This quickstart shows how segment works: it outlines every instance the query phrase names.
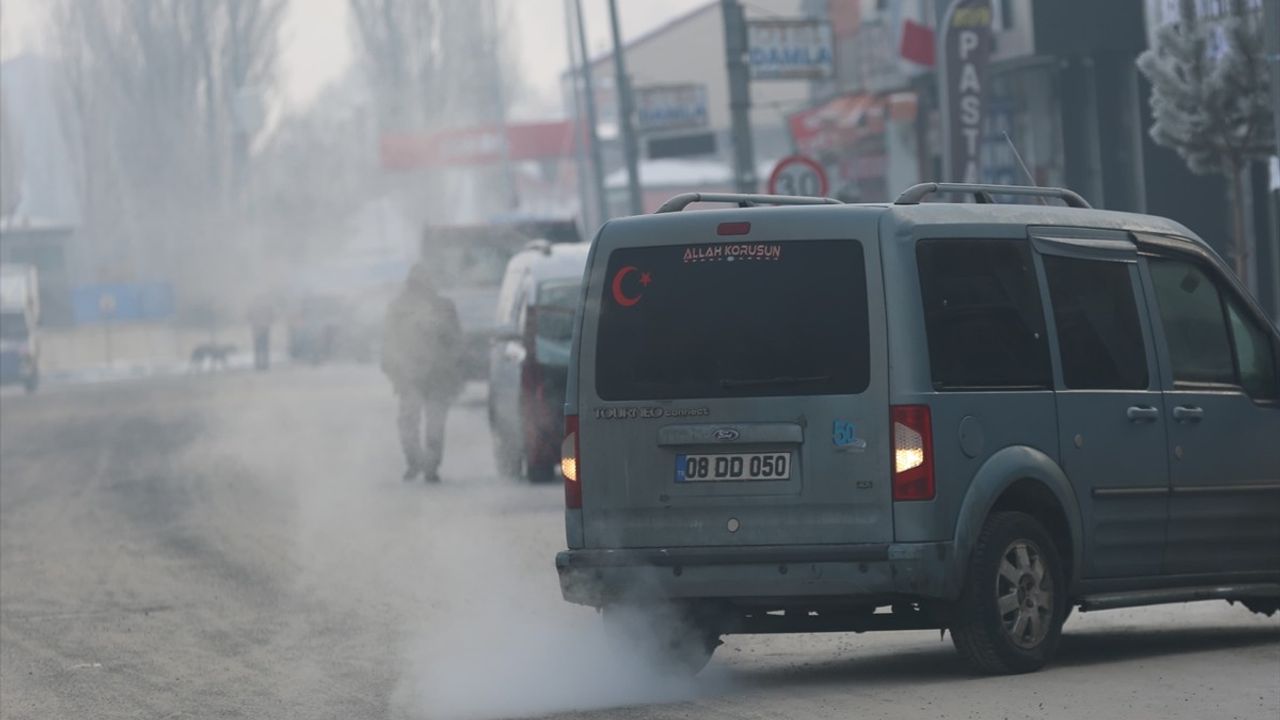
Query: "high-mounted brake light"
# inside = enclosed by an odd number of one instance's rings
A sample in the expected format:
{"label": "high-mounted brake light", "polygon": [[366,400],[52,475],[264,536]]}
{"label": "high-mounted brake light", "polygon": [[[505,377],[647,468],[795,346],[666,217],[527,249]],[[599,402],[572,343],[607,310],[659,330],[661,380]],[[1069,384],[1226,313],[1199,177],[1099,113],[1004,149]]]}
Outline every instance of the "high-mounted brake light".
{"label": "high-mounted brake light", "polygon": [[565,415],[565,435],[561,448],[561,472],[564,478],[565,506],[569,509],[580,509],[582,505],[581,483],[579,463],[579,420],[577,415]]}
{"label": "high-mounted brake light", "polygon": [[727,222],[718,224],[717,234],[721,236],[727,236],[744,235],[749,234],[751,226],[750,222]]}
{"label": "high-mounted brake light", "polygon": [[933,499],[936,493],[930,411],[928,405],[900,405],[891,407],[893,463],[892,494],[894,501],[916,501]]}

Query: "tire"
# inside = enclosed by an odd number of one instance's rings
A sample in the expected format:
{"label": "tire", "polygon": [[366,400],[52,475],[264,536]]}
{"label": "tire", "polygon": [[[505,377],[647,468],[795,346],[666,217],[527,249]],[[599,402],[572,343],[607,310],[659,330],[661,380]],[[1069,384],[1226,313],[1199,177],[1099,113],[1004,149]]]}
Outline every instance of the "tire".
{"label": "tire", "polygon": [[1002,512],[991,515],[985,522],[969,562],[962,592],[952,611],[950,627],[954,645],[967,664],[982,674],[1017,674],[1038,670],[1050,660],[1057,648],[1068,607],[1066,578],[1060,556],[1049,534],[1035,517],[1019,512]]}
{"label": "tire", "polygon": [[1253,598],[1240,601],[1247,609],[1254,613],[1269,617],[1280,610],[1280,598]]}
{"label": "tire", "polygon": [[526,474],[529,482],[533,484],[545,484],[555,482],[559,477],[559,467],[550,463],[539,463],[537,464],[526,464]]}
{"label": "tire", "polygon": [[721,643],[720,634],[715,624],[709,618],[698,618],[686,607],[675,603],[645,607],[622,605],[601,607],[606,634],[618,648],[633,649],[651,652],[662,673],[691,677],[703,670]]}

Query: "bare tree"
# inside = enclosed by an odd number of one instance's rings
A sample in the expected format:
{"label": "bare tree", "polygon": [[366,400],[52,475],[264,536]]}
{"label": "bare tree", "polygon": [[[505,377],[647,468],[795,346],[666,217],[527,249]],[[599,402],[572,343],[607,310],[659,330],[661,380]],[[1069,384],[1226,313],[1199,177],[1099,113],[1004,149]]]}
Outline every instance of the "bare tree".
{"label": "bare tree", "polygon": [[351,12],[372,85],[375,89],[380,120],[384,127],[403,128],[421,124],[430,98],[440,83],[440,39],[441,0],[349,0]]}
{"label": "bare tree", "polygon": [[252,135],[260,129],[253,119],[253,103],[273,82],[280,22],[287,0],[62,0],[55,13],[55,39],[83,128],[80,140],[85,161],[86,235],[105,248],[103,255],[116,274],[163,276],[181,281],[179,269],[209,267],[200,260],[232,249],[229,237],[244,220],[244,207],[233,202],[244,185]]}
{"label": "bare tree", "polygon": [[3,97],[0,93],[0,217],[8,216],[18,207],[21,197],[20,179],[22,175],[20,167],[22,156],[10,122],[4,116]]}
{"label": "bare tree", "polygon": [[1233,234],[1229,251],[1236,273],[1247,283],[1251,238],[1247,237],[1245,203],[1249,163],[1274,154],[1270,92],[1280,91],[1269,86],[1260,11],[1249,8],[1244,0],[1229,0],[1225,16],[1213,22],[1199,18],[1194,0],[1180,0],[1178,20],[1158,29],[1153,47],[1138,58],[1137,65],[1152,83],[1151,104],[1154,120],[1149,134],[1156,143],[1176,150],[1195,174],[1222,174],[1228,182],[1232,211]]}
{"label": "bare tree", "polygon": [[385,129],[417,129],[441,124],[462,125],[496,121],[506,109],[498,105],[518,81],[514,63],[510,62],[511,38],[504,37],[504,23],[495,10],[493,0],[348,0],[371,85],[375,88],[380,119]]}

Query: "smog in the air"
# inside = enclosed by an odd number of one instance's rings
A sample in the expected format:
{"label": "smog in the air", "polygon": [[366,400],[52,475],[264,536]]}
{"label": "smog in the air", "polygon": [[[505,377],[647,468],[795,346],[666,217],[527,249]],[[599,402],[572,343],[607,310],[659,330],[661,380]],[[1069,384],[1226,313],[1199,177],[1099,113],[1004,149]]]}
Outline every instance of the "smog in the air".
{"label": "smog in the air", "polygon": [[1280,718],[1280,454],[1280,128],[1280,0],[0,0],[0,720],[257,718],[431,720],[567,719]]}

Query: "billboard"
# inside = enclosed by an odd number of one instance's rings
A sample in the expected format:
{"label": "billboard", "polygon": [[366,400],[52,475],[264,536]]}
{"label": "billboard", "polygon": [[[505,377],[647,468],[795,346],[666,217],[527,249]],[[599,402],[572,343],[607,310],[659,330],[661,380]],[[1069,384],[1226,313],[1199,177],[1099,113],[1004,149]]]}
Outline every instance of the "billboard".
{"label": "billboard", "polygon": [[702,84],[673,84],[641,87],[634,89],[637,130],[643,133],[704,128],[708,125],[708,110],[707,87]]}
{"label": "billboard", "polygon": [[944,84],[942,88],[943,106],[947,136],[947,181],[973,183],[981,182],[980,158],[982,123],[986,98],[985,88],[988,63],[992,48],[992,12],[989,0],[956,0],[948,9],[943,25]]}
{"label": "billboard", "polygon": [[95,284],[76,287],[71,290],[71,302],[74,321],[78,324],[100,323],[109,321],[132,322],[166,320],[174,314],[175,300],[172,286],[164,282],[143,282],[137,283]]}
{"label": "billboard", "polygon": [[816,80],[832,78],[834,71],[834,57],[831,24],[825,21],[804,19],[762,19],[748,21],[748,61],[752,80]]}
{"label": "billboard", "polygon": [[487,165],[502,162],[504,143],[511,161],[542,160],[572,157],[574,147],[572,121],[561,121],[512,124],[505,127],[493,126],[458,128],[426,133],[387,133],[380,138],[381,165],[385,170],[412,170],[426,167]]}

